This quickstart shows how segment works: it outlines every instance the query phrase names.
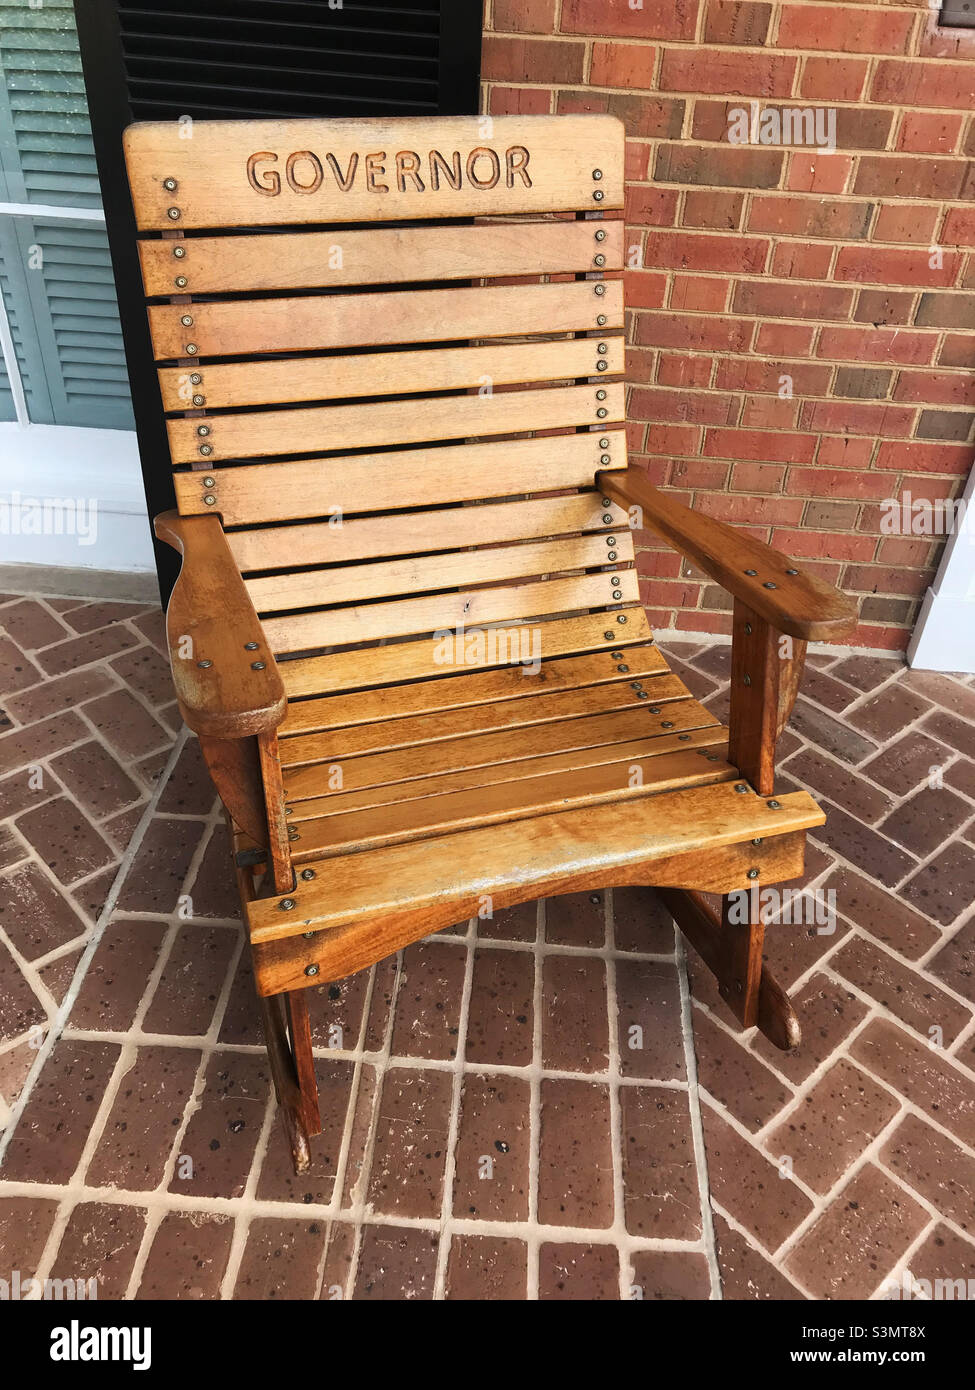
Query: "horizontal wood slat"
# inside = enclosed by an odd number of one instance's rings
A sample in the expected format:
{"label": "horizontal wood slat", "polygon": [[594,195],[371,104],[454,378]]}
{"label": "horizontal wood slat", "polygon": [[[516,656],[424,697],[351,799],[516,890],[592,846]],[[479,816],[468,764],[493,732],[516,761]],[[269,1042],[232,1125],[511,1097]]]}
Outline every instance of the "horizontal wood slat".
{"label": "horizontal wood slat", "polygon": [[[282,738],[379,722],[467,708],[484,703],[495,705],[511,701],[531,705],[535,700],[582,695],[607,685],[653,678],[647,688],[656,692],[658,676],[671,675],[656,645],[644,645],[613,651],[607,647],[604,652],[546,660],[530,671],[522,667],[480,669],[475,674],[450,676],[409,685],[393,685],[379,691],[366,691],[291,702],[279,732]],[[292,756],[283,743],[280,756],[287,761]]]}
{"label": "horizontal wood slat", "polygon": [[[271,522],[327,515],[336,509],[345,516],[576,487],[591,488],[602,457],[608,454],[613,468],[626,466],[626,434],[618,429],[605,436],[592,433],[362,455],[178,474],[173,478],[181,515],[218,512],[226,525]],[[603,436],[611,442],[605,450],[598,442]]]}
{"label": "horizontal wood slat", "polygon": [[589,882],[602,871],[624,869],[696,850],[709,851],[755,838],[776,838],[824,823],[825,815],[805,791],[780,795],[778,808],[770,809],[763,797],[736,794],[732,782],[633,799],[622,816],[609,807],[582,808],[494,827],[464,831],[433,841],[343,856],[330,862],[330,871],[307,883],[300,882],[292,894],[294,909],[282,913],[276,898],[258,899],[244,906],[253,942],[258,945],[314,930],[326,932],[355,924],[374,922],[379,911],[389,918],[389,929],[395,929],[397,917],[433,911],[444,902],[469,904],[474,912],[480,894],[518,894],[530,882],[532,893],[544,895],[548,884],[569,877],[573,870],[586,874]]}
{"label": "horizontal wood slat", "polygon": [[[149,306],[148,315],[155,358],[166,359],[286,352],[597,330],[602,326],[608,334],[624,325],[622,281],[612,281],[376,292]],[[596,321],[601,315],[607,319],[604,326]]]}
{"label": "horizontal wood slat", "polygon": [[400,803],[385,804],[302,822],[299,840],[292,845],[293,862],[304,863],[355,849],[366,849],[445,834],[475,826],[493,824],[609,801],[616,803],[677,788],[710,784],[728,780],[738,774],[726,761],[707,762],[689,751],[654,757],[628,756],[626,761],[604,763],[512,782],[507,781]]}
{"label": "horizontal wood slat", "polygon": [[[648,708],[612,711],[546,724],[465,736],[424,745],[421,756],[413,749],[348,757],[341,762],[343,793],[363,788],[428,779],[432,776],[500,764],[506,765],[540,755],[674,735],[697,729],[720,729],[718,721],[696,701],[689,698],[672,703],[653,715]],[[286,800],[296,808],[299,801],[328,794],[328,763],[286,768],[283,774]]]}
{"label": "horizontal wood slat", "polygon": [[267,640],[273,652],[290,652],[376,641],[386,638],[451,630],[461,624],[465,630],[518,619],[639,600],[636,571],[627,569],[619,575],[619,583],[612,586],[610,574],[591,575],[467,591],[266,619],[261,623]]}
{"label": "horizontal wood slat", "polygon": [[143,239],[138,244],[146,295],[153,297],[263,291],[544,274],[595,272],[623,267],[624,227],[621,219],[602,222],[524,222],[435,227],[400,227],[319,232],[184,238],[180,243],[182,254],[174,257],[174,242]]}
{"label": "horizontal wood slat", "polygon": [[564,386],[476,395],[455,396],[259,412],[167,421],[170,446],[174,463],[200,462],[204,452],[212,461],[392,445],[506,434],[600,424],[596,410],[608,409],[607,429],[624,417],[624,387],[620,383],[607,385],[604,406],[597,399],[595,385]]}
{"label": "horizontal wood slat", "polygon": [[[606,565],[607,550],[603,536],[593,536],[459,551],[436,555],[281,575],[244,581],[251,599],[258,613],[355,602],[377,598],[426,593],[472,584],[552,574]],[[473,545],[479,538],[473,516],[467,539]]]}
{"label": "horizontal wood slat", "polygon": [[[471,672],[476,663],[480,674],[492,667],[510,666],[520,674],[522,668],[509,655],[500,651],[482,663],[466,661],[467,653],[457,648],[453,664],[437,659],[433,643],[425,639],[377,648],[364,655],[361,651],[339,652],[281,662],[279,669],[288,699],[330,691],[335,693]],[[643,609],[629,609],[625,625],[618,624],[617,615],[589,614],[571,618],[558,618],[539,624],[542,660],[581,652],[626,649],[626,643],[646,643],[652,635]]]}
{"label": "horizontal wood slat", "polygon": [[[501,385],[621,374],[624,370],[624,339],[617,334],[602,338],[565,339],[519,343],[494,343],[484,346],[227,363],[200,363],[198,368],[168,367],[157,370],[165,410],[169,412],[204,406],[213,409],[320,400],[479,388],[488,384]],[[599,343],[605,343],[606,353],[598,352]]]}
{"label": "horizontal wood slat", "polygon": [[425,219],[622,207],[624,127],[616,118],[605,115],[491,117],[467,116],[390,121],[289,119],[222,122],[194,120],[188,139],[178,122],[136,123],[124,131],[123,145],[138,228],[143,230]]}
{"label": "horizontal wood slat", "polygon": [[530,698],[469,706],[463,709],[396,719],[283,739],[279,745],[282,766],[301,766],[402,747],[408,747],[507,728],[523,727],[618,710],[643,708],[648,703],[657,708],[692,697],[679,678],[669,673],[646,679],[648,685],[642,697],[630,682],[555,692]]}
{"label": "horizontal wood slat", "polygon": [[242,571],[288,569],[309,565],[333,564],[376,557],[442,551],[476,542],[480,546],[616,527],[614,534],[602,537],[604,555],[614,552],[621,563],[632,558],[632,537],[626,516],[617,505],[603,506],[603,498],[591,493],[446,508],[389,515],[372,515],[334,523],[325,522],[232,532],[226,538]]}

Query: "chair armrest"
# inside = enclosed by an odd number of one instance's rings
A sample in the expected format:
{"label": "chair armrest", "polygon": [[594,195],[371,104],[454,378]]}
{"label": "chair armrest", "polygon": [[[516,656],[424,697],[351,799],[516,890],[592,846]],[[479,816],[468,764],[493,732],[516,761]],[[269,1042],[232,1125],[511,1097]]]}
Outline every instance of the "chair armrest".
{"label": "chair armrest", "polygon": [[652,485],[641,472],[632,467],[625,470],[598,472],[596,482],[602,493],[625,506],[634,502],[642,511],[642,528],[654,531],[777,630],[800,640],[837,641],[848,635],[857,625],[857,608],[848,597],[830,585],[801,571],[788,557],[742,531],[689,508]]}
{"label": "chair armrest", "polygon": [[[174,510],[155,517],[155,533],[180,553],[184,561],[167,609],[167,633],[173,678],[180,710],[187,725],[199,735],[220,738],[237,738],[272,731],[283,720],[287,704],[281,677],[217,515],[181,516]],[[250,651],[245,647],[251,641],[257,645]]]}

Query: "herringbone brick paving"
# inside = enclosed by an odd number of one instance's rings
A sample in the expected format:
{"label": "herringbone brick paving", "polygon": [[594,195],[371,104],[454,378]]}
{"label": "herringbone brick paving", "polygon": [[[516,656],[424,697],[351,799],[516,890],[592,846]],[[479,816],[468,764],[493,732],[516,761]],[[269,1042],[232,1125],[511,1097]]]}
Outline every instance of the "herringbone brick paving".
{"label": "herringbone brick paving", "polygon": [[[648,889],[550,899],[444,932],[361,976],[311,992],[326,1132],[315,1142],[312,1174],[295,1179],[275,1116],[219,810],[192,739],[178,729],[156,610],[123,604],[3,595],[0,602],[0,1119],[8,1141],[0,1172],[0,1273],[99,1279],[99,1298],[301,1298],[842,1299],[877,1296],[891,1276],[970,1278],[975,1274],[975,681],[906,670],[899,661],[862,654],[813,655],[791,729],[780,744],[782,787],[805,785],[828,807],[828,825],[810,837],[804,886],[835,891],[836,930],[777,923],[767,936],[770,965],[798,1003],[805,1041],[789,1055],[735,1029],[714,986]],[[665,642],[667,654],[696,695],[725,714],[729,647]]]}

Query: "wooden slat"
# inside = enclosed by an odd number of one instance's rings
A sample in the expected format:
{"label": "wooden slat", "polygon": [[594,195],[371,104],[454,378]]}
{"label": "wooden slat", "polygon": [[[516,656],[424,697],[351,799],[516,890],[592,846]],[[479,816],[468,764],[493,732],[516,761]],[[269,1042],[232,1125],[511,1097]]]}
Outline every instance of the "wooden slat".
{"label": "wooden slat", "polygon": [[619,584],[611,587],[609,573],[471,590],[455,593],[265,619],[261,625],[273,652],[298,652],[317,648],[375,641],[385,638],[457,629],[459,625],[468,631],[486,624],[601,606],[617,602],[613,595],[620,594],[622,602],[634,602],[640,597],[635,570],[625,570],[618,576]]}
{"label": "wooden slat", "polygon": [[[626,442],[623,430],[605,434],[593,433],[362,455],[177,474],[174,480],[181,515],[217,512],[228,525],[280,521],[327,514],[352,515],[576,487],[591,488],[602,457],[608,455],[614,468],[626,466]],[[600,438],[609,439],[609,448],[601,448]]]}
{"label": "wooden slat", "polygon": [[633,710],[649,703],[658,708],[692,697],[679,678],[669,673],[646,679],[643,697],[633,686],[644,683],[621,680],[617,684],[587,687],[515,700],[468,706],[463,709],[401,718],[282,739],[280,756],[286,766],[297,766],[424,744],[506,728],[523,727],[618,710]]}
{"label": "wooden slat", "polygon": [[[352,695],[343,694],[302,701],[291,701],[278,734],[285,737],[427,714],[513,700],[519,703],[600,688],[612,683],[627,683],[670,674],[665,661],[655,645],[644,645],[617,650],[549,660],[532,671],[519,666],[485,670],[408,685],[393,685],[378,691],[360,691]],[[656,689],[656,679],[647,684],[647,689]]]}
{"label": "wooden slat", "polygon": [[[358,650],[297,659],[281,662],[279,670],[288,698],[393,685],[403,682],[470,672],[471,666],[464,661],[464,652],[457,650],[453,665],[437,659],[433,643],[425,639],[394,644],[364,653]],[[619,625],[615,614],[589,614],[571,618],[558,618],[539,624],[543,660],[580,652],[626,649],[625,643],[645,643],[652,635],[643,609],[628,609],[626,625]],[[480,670],[509,665],[520,675],[522,667],[508,659],[499,651],[497,660],[484,663]]]}
{"label": "wooden slat", "polygon": [[522,780],[478,787],[472,791],[460,791],[302,822],[299,840],[291,846],[295,863],[304,863],[355,849],[367,849],[455,832],[473,826],[495,824],[602,802],[620,802],[681,787],[698,786],[730,780],[738,774],[727,761],[708,762],[692,752],[679,752],[656,757],[639,757]]}
{"label": "wooden slat", "polygon": [[[333,524],[326,522],[232,532],[226,538],[242,572],[345,562],[383,556],[443,551],[469,543],[473,533],[479,545],[614,528],[614,533],[603,537],[604,553],[614,551],[621,562],[632,558],[632,539],[626,515],[614,504],[606,508],[599,494],[584,494],[450,508],[386,516],[369,516]],[[602,521],[609,514],[611,523]]]}
{"label": "wooden slat", "polygon": [[590,221],[524,222],[432,227],[393,227],[361,231],[350,230],[277,234],[271,241],[267,234],[184,239],[180,257],[173,257],[173,242],[143,239],[138,244],[146,295],[154,297],[362,285],[613,270],[623,266],[624,226],[621,219],[594,224]]}
{"label": "wooden slat", "polygon": [[[508,764],[547,753],[573,750],[681,734],[697,729],[719,729],[718,721],[696,701],[687,698],[662,708],[657,715],[644,708],[610,712],[560,721],[550,724],[502,730],[424,745],[421,757],[412,748],[346,758],[341,764],[343,791],[410,781],[431,776],[497,764]],[[316,764],[299,768],[287,766],[284,776],[286,798],[290,805],[328,792],[328,765]],[[289,743],[282,744],[282,758],[289,758]]]}
{"label": "wooden slat", "polygon": [[[176,121],[133,124],[124,131],[123,144],[137,223],[140,230],[405,220],[623,207],[624,127],[616,118],[604,115],[486,117],[468,116],[389,120],[316,120],[194,121],[189,139]],[[447,168],[430,168],[433,150],[443,155]],[[461,176],[457,180],[452,167],[455,156]],[[315,158],[290,159],[301,151]]]}
{"label": "wooden slat", "polygon": [[394,445],[572,427],[599,425],[596,409],[607,408],[609,417],[601,422],[607,428],[624,418],[624,387],[620,382],[607,385],[605,401],[600,406],[594,385],[568,386],[468,395],[270,411],[168,420],[167,427],[174,464],[200,462],[203,448],[214,463],[221,460]]}
{"label": "wooden slat", "polygon": [[[280,575],[244,581],[257,612],[266,612],[364,601],[377,598],[426,593],[472,584],[552,574],[606,565],[607,548],[603,537],[596,535],[543,542],[464,550],[451,553]],[[480,539],[473,518],[468,538],[472,542]]]}
{"label": "wooden slat", "polygon": [[[293,402],[466,389],[513,384],[621,374],[624,370],[624,343],[621,334],[605,337],[570,338],[443,349],[290,358],[233,363],[200,363],[198,368],[166,367],[157,370],[164,407],[169,412],[197,408],[220,409]],[[607,352],[597,351],[601,342]]]}
{"label": "wooden slat", "polygon": [[154,357],[164,359],[299,351],[597,330],[599,314],[606,316],[606,333],[623,326],[622,281],[615,281],[378,292],[150,306],[148,312]]}
{"label": "wooden slat", "polygon": [[[634,799],[623,816],[606,807],[583,808],[490,828],[463,831],[434,841],[344,856],[330,862],[329,872],[295,888],[293,909],[283,913],[276,898],[255,900],[245,906],[252,942],[261,944],[308,931],[328,931],[357,923],[366,926],[385,915],[388,930],[396,930],[398,916],[424,915],[444,901],[476,905],[479,894],[493,894],[497,905],[508,891],[517,895],[529,882],[533,893],[544,895],[549,885],[584,870],[590,883],[601,871],[639,865],[695,850],[709,851],[756,838],[778,837],[824,823],[824,813],[806,792],[783,794],[774,810],[759,796],[737,794],[731,782]],[[381,943],[375,943],[377,959],[382,953]]]}

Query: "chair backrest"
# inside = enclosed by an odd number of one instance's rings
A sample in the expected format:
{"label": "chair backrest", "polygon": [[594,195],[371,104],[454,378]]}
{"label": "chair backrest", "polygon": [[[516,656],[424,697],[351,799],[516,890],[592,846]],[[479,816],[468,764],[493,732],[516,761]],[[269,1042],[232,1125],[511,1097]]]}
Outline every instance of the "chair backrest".
{"label": "chair backrest", "polygon": [[[546,655],[605,647],[608,610],[638,601],[628,518],[592,489],[597,469],[625,467],[623,360],[623,126],[606,116],[139,123],[126,129],[125,146],[149,316],[181,514],[219,513],[273,651],[299,660],[288,681],[291,695],[431,674],[429,643],[403,642],[443,630],[547,619]],[[626,637],[646,635],[636,614]],[[346,657],[307,657],[339,648]],[[364,657],[364,644],[385,649]]]}

